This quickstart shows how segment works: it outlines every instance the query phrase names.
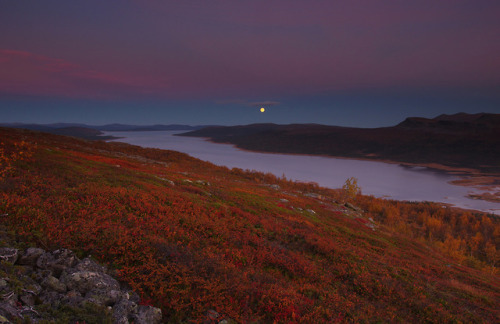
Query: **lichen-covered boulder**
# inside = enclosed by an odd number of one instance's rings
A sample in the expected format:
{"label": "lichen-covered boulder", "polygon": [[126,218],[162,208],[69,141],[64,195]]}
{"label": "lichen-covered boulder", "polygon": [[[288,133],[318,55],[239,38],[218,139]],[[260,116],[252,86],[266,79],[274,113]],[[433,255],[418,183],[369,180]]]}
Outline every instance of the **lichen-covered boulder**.
{"label": "lichen-covered boulder", "polygon": [[79,262],[74,266],[75,270],[82,271],[99,272],[104,273],[106,272],[106,268],[89,258],[85,258]]}
{"label": "lichen-covered boulder", "polygon": [[47,288],[55,291],[59,293],[65,293],[67,290],[67,286],[58,279],[51,275],[48,275],[41,283],[42,287],[46,287]]}
{"label": "lichen-covered boulder", "polygon": [[85,294],[92,290],[119,290],[120,288],[119,283],[115,279],[108,275],[104,273],[97,272],[91,271],[70,271],[69,273],[65,272],[61,277],[61,281],[66,284],[69,289],[73,289],[78,291],[83,294]]}
{"label": "lichen-covered boulder", "polygon": [[66,249],[60,249],[47,253],[45,253],[38,257],[36,264],[38,268],[52,270],[54,277],[59,277],[66,268],[72,267],[78,263],[79,261],[73,251]]}
{"label": "lichen-covered boulder", "polygon": [[137,304],[130,300],[126,298],[122,298],[121,300],[116,303],[113,307],[113,313],[112,317],[115,324],[129,324],[129,323],[132,319],[131,313],[132,314],[137,312]]}
{"label": "lichen-covered boulder", "polygon": [[21,255],[18,261],[18,264],[23,265],[35,266],[36,262],[41,255],[45,253],[45,250],[44,250],[40,248],[31,247],[27,249]]}
{"label": "lichen-covered boulder", "polygon": [[134,323],[139,324],[157,324],[161,322],[162,317],[162,313],[160,309],[150,306],[140,305],[139,307],[138,305],[137,313],[133,314],[132,318]]}
{"label": "lichen-covered boulder", "polygon": [[17,261],[19,255],[19,251],[17,249],[13,248],[6,247],[2,247],[1,249],[0,247],[0,260],[6,261],[7,262],[13,264]]}

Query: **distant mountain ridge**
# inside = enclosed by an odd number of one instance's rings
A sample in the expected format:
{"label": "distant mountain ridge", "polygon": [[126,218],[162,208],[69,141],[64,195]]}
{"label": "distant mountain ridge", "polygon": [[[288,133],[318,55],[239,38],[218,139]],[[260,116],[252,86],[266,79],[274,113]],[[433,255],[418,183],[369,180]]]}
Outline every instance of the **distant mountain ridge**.
{"label": "distant mountain ridge", "polygon": [[196,130],[204,127],[208,127],[208,125],[195,126],[179,124],[171,124],[165,125],[161,124],[151,125],[140,125],[120,124],[116,123],[112,124],[107,124],[99,126],[76,123],[63,123],[41,124],[13,123],[0,123],[0,126],[4,127],[21,128],[36,130],[56,129],[77,127],[80,128],[87,128],[102,131],[152,131],[175,130]]}
{"label": "distant mountain ridge", "polygon": [[470,130],[475,129],[491,129],[498,128],[500,124],[500,114],[492,114],[482,113],[474,114],[459,113],[452,115],[443,114],[431,119],[416,117],[410,117],[396,126],[401,127],[408,127],[412,128],[416,127],[432,129],[451,130],[464,131],[464,127]]}
{"label": "distant mountain ridge", "polygon": [[396,126],[376,128],[361,128],[330,126],[314,124],[294,124],[290,125],[260,124],[226,127],[222,126],[205,128],[179,135],[184,136],[206,137],[215,142],[233,144],[244,149],[259,151],[281,153],[325,155],[356,158],[363,158],[420,164],[437,163],[445,166],[474,168],[491,173],[500,172],[500,114],[470,114],[460,113],[453,115],[441,115],[432,119],[414,117],[408,118]]}
{"label": "distant mountain ridge", "polygon": [[46,132],[59,135],[73,136],[76,137],[93,140],[104,140],[114,138],[114,136],[103,136],[103,132],[108,131],[161,131],[184,130],[195,130],[206,127],[206,125],[196,126],[178,124],[160,125],[162,124],[141,126],[142,125],[112,124],[108,124],[100,126],[89,125],[77,123],[63,123],[41,124],[8,123],[0,123],[1,127],[21,128],[26,129]]}

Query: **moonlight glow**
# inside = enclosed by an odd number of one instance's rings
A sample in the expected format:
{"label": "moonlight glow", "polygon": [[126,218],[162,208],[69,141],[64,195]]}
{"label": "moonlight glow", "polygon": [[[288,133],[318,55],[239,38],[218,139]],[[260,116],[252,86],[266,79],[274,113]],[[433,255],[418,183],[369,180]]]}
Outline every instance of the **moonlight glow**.
{"label": "moonlight glow", "polygon": [[265,112],[265,108],[263,107],[261,107],[260,110],[260,112],[263,112],[261,113]]}

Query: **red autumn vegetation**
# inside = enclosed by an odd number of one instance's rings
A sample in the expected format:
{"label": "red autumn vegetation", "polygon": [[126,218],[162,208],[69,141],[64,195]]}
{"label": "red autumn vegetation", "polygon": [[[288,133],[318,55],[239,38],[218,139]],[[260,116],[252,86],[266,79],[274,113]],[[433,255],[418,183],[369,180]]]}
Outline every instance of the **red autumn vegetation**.
{"label": "red autumn vegetation", "polygon": [[315,322],[499,322],[500,286],[497,268],[499,264],[500,222],[496,216],[442,207],[431,203],[396,202],[358,195],[350,202],[364,211],[348,208],[338,202],[346,196],[341,190],[325,189],[311,183],[298,183],[269,174],[218,167],[177,152],[144,148],[118,143],[93,142],[35,132],[0,128],[2,167],[9,166],[0,179],[0,212],[3,222],[25,240],[45,248],[66,247],[95,258],[112,268],[150,303],[163,309],[165,321],[176,322],[189,321],[202,322],[208,309],[216,310],[224,318],[240,322],[310,323]]}

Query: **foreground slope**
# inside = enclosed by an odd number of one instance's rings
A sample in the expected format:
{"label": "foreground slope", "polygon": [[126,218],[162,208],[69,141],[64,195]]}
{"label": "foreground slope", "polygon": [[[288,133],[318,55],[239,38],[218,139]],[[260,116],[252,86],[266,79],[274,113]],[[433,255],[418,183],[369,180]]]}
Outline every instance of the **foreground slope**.
{"label": "foreground slope", "polygon": [[[359,195],[353,203],[364,209],[343,205],[343,192],[319,188],[316,184],[295,183],[272,175],[214,166],[178,152],[144,148],[118,143],[91,142],[36,132],[0,128],[2,166],[11,165],[10,171],[3,174],[0,187],[0,212],[2,219],[18,236],[45,248],[66,247],[77,251],[82,257],[90,254],[112,268],[150,303],[162,308],[165,322],[204,321],[209,316],[241,322],[370,322],[374,321],[421,322],[499,322],[500,287],[497,272],[500,223],[492,216],[446,209],[432,204],[399,203]],[[32,158],[22,159],[26,152],[31,152]]]}

